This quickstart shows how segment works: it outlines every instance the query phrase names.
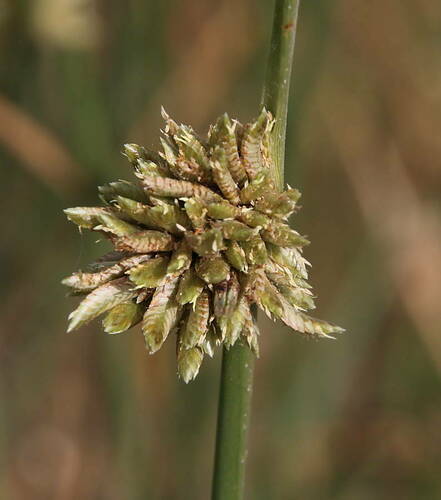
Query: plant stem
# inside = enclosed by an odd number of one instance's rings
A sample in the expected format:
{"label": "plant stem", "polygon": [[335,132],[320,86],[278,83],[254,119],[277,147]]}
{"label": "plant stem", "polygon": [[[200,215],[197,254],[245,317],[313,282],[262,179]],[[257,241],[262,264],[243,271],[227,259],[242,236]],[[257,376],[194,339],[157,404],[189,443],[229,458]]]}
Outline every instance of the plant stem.
{"label": "plant stem", "polygon": [[279,187],[283,188],[286,129],[291,73],[298,13],[300,0],[275,0],[274,20],[271,44],[262,103],[273,115],[276,120],[272,134],[271,151],[274,162],[274,176]]}
{"label": "plant stem", "polygon": [[[243,498],[245,467],[247,451],[247,439],[251,402],[254,356],[247,346],[237,342],[233,347],[223,353],[219,402],[215,460],[212,495],[212,500],[239,500]],[[279,187],[283,187],[283,177],[286,127],[289,89],[297,19],[299,0],[275,0],[273,30],[266,78],[263,95],[263,104],[273,115],[276,120],[272,135],[270,147],[274,162],[274,177]]]}
{"label": "plant stem", "polygon": [[252,387],[254,355],[246,345],[236,343],[233,347],[223,353],[219,402],[214,476],[212,496],[213,500],[240,500],[243,496],[244,478],[247,449],[247,439]]}

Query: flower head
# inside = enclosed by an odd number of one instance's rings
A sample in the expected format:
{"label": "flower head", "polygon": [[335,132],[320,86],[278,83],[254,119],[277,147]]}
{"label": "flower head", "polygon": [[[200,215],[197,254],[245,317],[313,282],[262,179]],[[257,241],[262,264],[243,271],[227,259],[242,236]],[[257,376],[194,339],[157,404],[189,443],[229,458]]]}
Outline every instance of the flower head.
{"label": "flower head", "polygon": [[307,262],[302,255],[302,247],[309,242],[286,223],[287,219],[296,210],[300,192],[289,187],[282,192],[276,189],[268,144],[274,122],[270,113],[264,109],[256,120],[244,126],[224,114],[211,126],[206,140],[200,139],[189,126],[177,124],[163,111],[166,124],[162,141],[163,152],[156,153],[133,144],[126,144],[123,151],[135,170],[136,182],[116,181],[100,187],[99,192],[104,205],[100,207],[78,207],[65,210],[68,219],[80,227],[98,232],[111,241],[115,249],[91,265],[88,272],[77,272],[62,281],[76,294],[86,294],[77,308],[69,315],[69,332],[105,313],[103,326],[106,333],[120,333],[141,322],[147,350],[151,353],[158,351],[171,333],[176,331],[178,374],[187,382],[196,377],[205,354],[213,355],[215,347],[222,344],[227,348],[242,340],[258,355],[258,328],[252,317],[251,306],[256,303],[269,317],[279,319],[298,332],[315,337],[327,337],[343,329],[309,316],[305,312],[314,308],[313,296],[307,280]]}

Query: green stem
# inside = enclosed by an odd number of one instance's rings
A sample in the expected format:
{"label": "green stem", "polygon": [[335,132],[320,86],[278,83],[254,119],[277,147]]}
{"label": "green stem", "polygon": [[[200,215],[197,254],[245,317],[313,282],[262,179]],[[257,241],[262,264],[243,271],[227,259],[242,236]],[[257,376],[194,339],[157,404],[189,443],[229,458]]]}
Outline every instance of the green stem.
{"label": "green stem", "polygon": [[243,496],[245,466],[247,451],[247,439],[252,387],[254,355],[247,346],[238,343],[228,350],[224,350],[222,365],[218,415],[214,478],[212,496],[213,500],[240,500]]}
{"label": "green stem", "polygon": [[274,175],[279,188],[283,188],[286,129],[291,73],[296,31],[298,11],[300,0],[275,0],[274,20],[271,44],[263,96],[262,103],[275,117],[275,123],[272,135],[271,151],[275,166]]}
{"label": "green stem", "polygon": [[[217,434],[212,496],[212,500],[239,500],[243,498],[245,467],[247,451],[247,439],[251,402],[254,356],[247,346],[238,343],[228,350],[224,349],[222,367],[218,414]],[[263,96],[263,105],[271,112],[276,120],[270,146],[274,161],[274,176],[280,188],[283,186],[283,176],[287,112],[290,80],[299,0],[275,0],[273,30],[266,78]]]}

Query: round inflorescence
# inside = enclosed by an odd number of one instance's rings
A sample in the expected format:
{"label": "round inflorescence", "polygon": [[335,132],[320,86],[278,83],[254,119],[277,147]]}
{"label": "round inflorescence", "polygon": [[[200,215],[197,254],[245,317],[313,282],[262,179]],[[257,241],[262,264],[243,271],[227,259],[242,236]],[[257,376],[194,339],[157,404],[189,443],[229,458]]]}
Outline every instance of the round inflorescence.
{"label": "round inflorescence", "polygon": [[172,332],[176,332],[178,374],[187,382],[196,377],[205,354],[212,356],[217,345],[230,347],[238,341],[245,343],[258,355],[258,329],[250,308],[254,303],[270,317],[279,319],[298,332],[317,337],[327,337],[343,329],[306,315],[306,311],[314,308],[313,296],[307,281],[307,262],[302,255],[302,247],[309,242],[286,224],[286,220],[296,209],[300,193],[295,189],[278,190],[275,185],[269,143],[274,122],[270,113],[264,109],[256,120],[244,126],[223,114],[210,129],[206,141],[199,139],[190,127],[177,124],[163,111],[166,124],[162,140],[163,153],[156,153],[133,144],[126,144],[123,151],[135,170],[136,182],[118,181],[99,187],[102,207],[78,207],[65,210],[67,217],[80,227],[99,232],[112,242],[115,249],[91,265],[87,272],[77,272],[62,281],[74,294],[86,295],[69,317],[69,332],[105,313],[103,324],[105,332],[112,334],[123,332],[140,322],[148,351],[154,354]]}

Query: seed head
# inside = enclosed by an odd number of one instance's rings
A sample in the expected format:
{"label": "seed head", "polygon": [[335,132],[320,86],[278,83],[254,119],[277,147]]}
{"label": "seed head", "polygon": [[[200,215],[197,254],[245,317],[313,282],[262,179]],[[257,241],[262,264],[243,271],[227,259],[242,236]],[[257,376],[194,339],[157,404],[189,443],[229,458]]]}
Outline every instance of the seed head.
{"label": "seed head", "polygon": [[78,207],[65,210],[67,218],[81,228],[98,232],[111,241],[115,249],[91,265],[87,272],[76,272],[62,281],[75,294],[87,294],[69,317],[68,331],[74,330],[103,314],[103,329],[108,334],[122,333],[140,322],[148,353],[155,353],[171,334],[176,337],[178,374],[186,383],[196,378],[205,354],[213,356],[216,346],[222,345],[228,348],[240,340],[258,355],[258,328],[249,309],[254,303],[271,318],[279,319],[296,331],[312,337],[328,337],[344,329],[306,315],[315,306],[308,281],[307,263],[301,250],[309,241],[287,225],[287,218],[296,211],[300,193],[289,186],[283,193],[275,188],[269,145],[274,119],[264,108],[256,120],[244,126],[224,114],[211,126],[206,140],[200,139],[189,126],[178,125],[162,110],[166,124],[162,140],[163,152],[157,153],[134,144],[124,145],[124,153],[134,169],[135,182],[117,181],[98,187],[103,207]]}

